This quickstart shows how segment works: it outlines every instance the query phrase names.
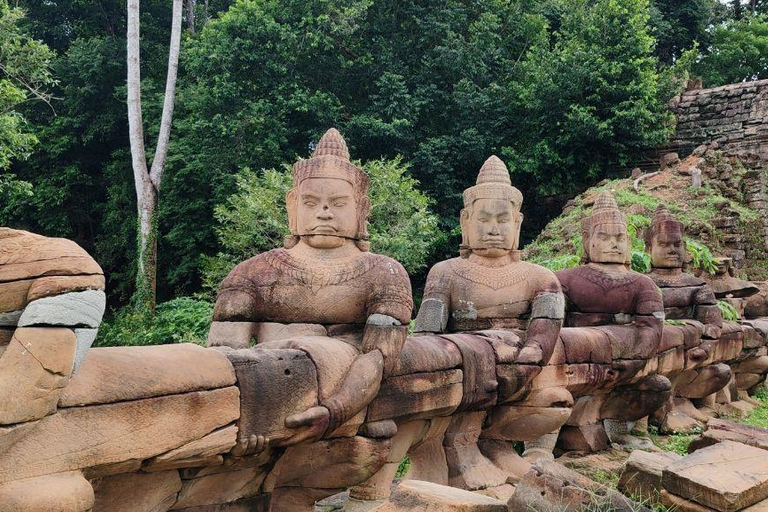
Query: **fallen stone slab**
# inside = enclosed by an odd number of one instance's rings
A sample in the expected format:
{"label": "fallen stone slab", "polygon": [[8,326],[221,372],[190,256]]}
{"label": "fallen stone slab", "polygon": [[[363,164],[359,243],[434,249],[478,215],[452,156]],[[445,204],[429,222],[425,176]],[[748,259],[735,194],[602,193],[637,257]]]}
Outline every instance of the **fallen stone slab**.
{"label": "fallen stone slab", "polygon": [[649,509],[625,496],[553,461],[537,460],[518,484],[515,492],[507,503],[510,511],[543,512],[575,512],[585,510],[609,510],[617,512],[650,512]]}
{"label": "fallen stone slab", "polygon": [[258,467],[248,468],[199,477],[183,481],[177,500],[172,506],[171,510],[185,509],[195,507],[228,503],[243,498],[251,497],[257,494],[267,474],[264,468]]}
{"label": "fallen stone slab", "polygon": [[94,504],[94,492],[90,483],[78,472],[70,472],[27,479],[18,480],[0,485],[0,503],[3,512],[75,512],[90,512]]}
{"label": "fallen stone slab", "polygon": [[155,473],[134,473],[117,475],[98,479],[93,482],[95,497],[93,512],[165,512],[174,504],[182,485],[178,470]]}
{"label": "fallen stone slab", "polygon": [[722,512],[735,512],[768,498],[768,458],[763,450],[736,442],[726,440],[714,445],[700,449],[678,461],[672,463],[663,470],[662,485],[665,490],[684,499],[688,499]]}
{"label": "fallen stone slab", "polygon": [[374,512],[430,512],[434,511],[449,512],[507,512],[508,508],[502,501],[487,496],[457,488],[416,480],[405,480],[399,484],[389,501],[373,508]]}
{"label": "fallen stone slab", "polygon": [[639,450],[634,450],[626,461],[617,486],[622,493],[644,501],[648,499],[656,501],[659,495],[661,488],[663,469],[673,462],[682,459],[681,455],[670,452],[647,452]]}
{"label": "fallen stone slab", "polygon": [[234,371],[226,356],[216,350],[208,349],[192,344],[175,344],[152,346],[95,348],[90,350],[82,366],[63,392],[59,400],[59,407],[69,407],[96,404],[103,404],[233,386],[236,380]]}
{"label": "fallen stone slab", "polygon": [[768,429],[741,424],[726,420],[713,418],[707,424],[707,430],[689,444],[689,454],[704,447],[713,445],[726,440],[733,441],[763,449],[768,451]]}

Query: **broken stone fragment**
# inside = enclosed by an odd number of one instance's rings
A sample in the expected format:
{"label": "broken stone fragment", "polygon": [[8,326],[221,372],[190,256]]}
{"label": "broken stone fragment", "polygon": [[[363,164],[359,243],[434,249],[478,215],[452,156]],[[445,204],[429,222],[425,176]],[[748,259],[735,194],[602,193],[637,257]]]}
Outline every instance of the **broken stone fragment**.
{"label": "broken stone fragment", "polygon": [[636,499],[657,501],[660,492],[663,469],[673,462],[683,457],[673,452],[658,452],[652,453],[636,450],[631,453],[624,466],[617,487],[623,493]]}
{"label": "broken stone fragment", "polygon": [[725,440],[715,445],[700,449],[678,461],[672,463],[663,470],[662,485],[670,493],[722,512],[735,512],[768,498],[768,460],[764,450],[739,443]]}
{"label": "broken stone fragment", "polygon": [[405,480],[399,484],[389,501],[373,509],[376,512],[426,512],[431,511],[458,512],[507,512],[508,508],[504,503],[496,499],[476,493],[452,487],[416,480]]}
{"label": "broken stone fragment", "polygon": [[181,480],[177,470],[155,473],[134,473],[111,476],[98,479],[93,482],[93,486],[95,494],[95,503],[93,507],[93,512],[165,512],[173,505],[181,488]]}
{"label": "broken stone fragment", "polygon": [[90,483],[78,472],[69,472],[13,481],[0,485],[0,502],[3,512],[74,512],[90,512],[94,504],[94,492]]}

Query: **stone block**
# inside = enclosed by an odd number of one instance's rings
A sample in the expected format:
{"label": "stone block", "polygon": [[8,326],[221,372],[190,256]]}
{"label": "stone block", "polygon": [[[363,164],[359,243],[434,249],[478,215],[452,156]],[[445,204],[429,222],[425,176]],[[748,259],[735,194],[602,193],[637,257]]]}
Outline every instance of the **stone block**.
{"label": "stone block", "polygon": [[195,457],[203,459],[227,452],[235,446],[238,429],[234,424],[217,430],[201,438],[186,444],[180,447],[158,456],[152,459],[149,464],[180,460]]}
{"label": "stone block", "polygon": [[723,441],[717,444],[698,450],[684,458],[669,465],[663,470],[662,485],[668,492],[722,512],[735,512],[768,498],[768,461],[763,450],[731,441]]}
{"label": "stone block", "polygon": [[0,483],[18,479],[90,467],[150,458],[201,438],[218,428],[233,422],[239,417],[239,393],[237,388],[230,387],[215,390],[196,392],[111,404],[61,409],[55,414],[40,420],[32,431],[0,454]]}
{"label": "stone block", "polygon": [[768,429],[745,425],[722,419],[713,418],[708,421],[706,430],[696,439],[690,444],[690,451],[692,452],[701,448],[727,440],[736,442],[763,449],[768,451]]}
{"label": "stone block", "polygon": [[295,432],[285,426],[285,419],[293,414],[302,412],[318,404],[318,378],[315,365],[308,355],[301,350],[285,349],[272,349],[266,350],[246,349],[226,352],[227,356],[234,367],[241,392],[241,415],[238,424],[240,436],[247,438],[251,435],[264,435],[274,441],[288,438]]}
{"label": "stone block", "polygon": [[676,512],[714,512],[714,509],[702,505],[693,501],[688,500],[670,493],[667,491],[662,489],[660,495],[660,501],[662,505]]}
{"label": "stone block", "polygon": [[198,477],[183,481],[176,501],[170,510],[176,510],[202,506],[222,504],[253,496],[257,494],[267,474],[263,468],[259,467],[247,468]]}
{"label": "stone block", "polygon": [[72,330],[61,328],[17,328],[12,340],[0,359],[0,396],[5,397],[0,407],[0,424],[10,424],[39,419],[55,411],[62,390],[70,380],[76,349],[76,337]]}
{"label": "stone block", "polygon": [[72,375],[77,373],[83,362],[98,333],[98,329],[88,329],[78,328],[74,330],[77,342],[73,367],[72,371]]}
{"label": "stone block", "polygon": [[217,350],[204,348],[193,344],[175,344],[169,345],[126,347],[108,347],[91,349],[81,368],[64,391],[59,402],[59,407],[66,407],[110,403],[227,387],[235,384],[235,373],[226,356]]}
{"label": "stone block", "polygon": [[424,373],[457,368],[461,366],[462,358],[458,347],[443,337],[427,335],[423,336],[416,336],[407,338],[391,376],[407,375],[417,373]]}
{"label": "stone block", "polygon": [[557,445],[566,450],[570,450],[586,452],[594,452],[609,449],[610,443],[602,422],[578,426],[573,426],[565,425],[561,430]]}
{"label": "stone block", "polygon": [[663,469],[674,461],[682,459],[680,455],[670,452],[663,452],[653,453],[636,450],[631,453],[624,466],[617,487],[622,493],[637,498],[656,500],[661,490],[662,476]]}
{"label": "stone block", "polygon": [[247,349],[251,347],[251,340],[255,338],[256,322],[241,322],[213,321],[210,328],[207,339],[207,345],[210,347],[229,347],[235,349]]}
{"label": "stone block", "polygon": [[90,512],[94,504],[94,492],[90,483],[78,472],[69,472],[13,481],[0,485],[0,502],[3,512]]}
{"label": "stone block", "polygon": [[368,407],[368,421],[377,421],[387,419],[396,419],[402,421],[448,415],[455,411],[461,402],[463,394],[463,370],[454,369],[445,371],[404,375],[388,378],[382,384],[380,392]]}
{"label": "stone block", "polygon": [[98,328],[101,322],[106,304],[106,296],[104,292],[99,290],[88,290],[77,292],[73,292],[55,296],[41,298],[29,303],[18,320],[18,326],[58,326]]}
{"label": "stone block", "polygon": [[509,510],[539,512],[575,512],[583,510],[610,510],[616,512],[650,512],[647,508],[614,491],[583,476],[557,463],[541,459],[536,461],[517,486],[515,492],[508,502]]}
{"label": "stone block", "polygon": [[554,431],[564,424],[571,414],[571,407],[530,407],[511,405],[495,406],[489,413],[483,433],[483,438],[492,439],[526,441],[534,441],[543,435]]}
{"label": "stone block", "polygon": [[93,482],[93,486],[95,494],[95,503],[93,507],[93,512],[166,512],[175,502],[182,485],[178,471],[173,470],[157,473],[133,473],[110,476],[98,479]]}
{"label": "stone block", "polygon": [[476,493],[452,487],[416,480],[406,480],[400,483],[388,502],[374,509],[377,512],[429,512],[433,511],[456,512],[506,512],[508,509],[506,504],[496,499]]}

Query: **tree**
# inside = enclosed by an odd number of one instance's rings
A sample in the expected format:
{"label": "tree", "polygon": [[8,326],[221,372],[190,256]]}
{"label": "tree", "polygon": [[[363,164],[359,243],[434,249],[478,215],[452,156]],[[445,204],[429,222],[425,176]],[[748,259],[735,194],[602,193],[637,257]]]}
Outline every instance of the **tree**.
{"label": "tree", "polygon": [[718,25],[713,28],[711,45],[706,48],[700,60],[694,67],[694,72],[701,76],[706,87],[714,87],[730,83],[768,78],[768,18],[760,15],[755,16],[747,15],[738,20],[730,20]]}
{"label": "tree", "polygon": [[504,153],[510,161],[516,180],[532,183],[540,194],[571,193],[612,174],[625,171],[633,155],[642,149],[656,147],[665,141],[670,132],[670,115],[659,99],[659,86],[656,59],[652,56],[653,40],[648,31],[648,0],[579,0],[565,15],[552,43],[539,44],[530,51],[522,68],[525,79],[518,82],[512,95],[518,106],[521,138],[506,147]]}
{"label": "tree", "polygon": [[168,149],[173,114],[180,47],[182,11],[183,0],[174,0],[173,6],[171,38],[165,94],[158,138],[151,168],[147,166],[142,119],[139,35],[140,29],[139,0],[129,0],[127,22],[127,84],[129,133],[132,165],[136,189],[139,225],[138,270],[137,292],[140,301],[145,302],[154,310],[157,290],[157,218],[158,196],[162,181]]}
{"label": "tree", "polygon": [[19,108],[26,102],[32,101],[44,102],[49,108],[52,97],[47,91],[55,82],[50,72],[50,65],[53,54],[47,46],[40,42],[31,38],[21,27],[25,15],[21,8],[10,8],[6,0],[0,0],[0,215],[5,219],[20,199],[31,195],[31,187],[29,183],[19,180],[12,174],[6,172],[14,161],[28,159],[38,141]]}
{"label": "tree", "polygon": [[708,29],[720,10],[720,4],[715,0],[653,0],[650,5],[650,23],[651,33],[656,40],[655,53],[663,64],[670,65],[686,51],[691,48],[697,43],[702,47],[708,44],[710,35]]}
{"label": "tree", "polygon": [[[212,292],[216,291],[221,281],[235,264],[259,253],[282,246],[285,236],[289,234],[285,200],[286,193],[292,185],[292,169],[289,164],[278,168],[257,173],[245,167],[237,175],[236,191],[216,208],[217,232],[222,250],[214,257],[205,258],[204,287]],[[367,162],[361,167],[371,180],[370,188],[371,206],[369,231],[372,251],[390,256],[403,264],[409,274],[425,270],[435,247],[443,237],[438,227],[437,217],[429,211],[433,202],[417,188],[419,183],[408,175],[408,167],[399,156],[393,159],[380,159]]]}

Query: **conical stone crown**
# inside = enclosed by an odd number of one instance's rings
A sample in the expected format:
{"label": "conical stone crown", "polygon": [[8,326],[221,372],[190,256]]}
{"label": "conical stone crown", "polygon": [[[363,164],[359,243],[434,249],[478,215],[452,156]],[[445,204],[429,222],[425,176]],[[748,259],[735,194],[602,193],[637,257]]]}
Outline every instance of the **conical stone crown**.
{"label": "conical stone crown", "polygon": [[347,161],[350,161],[350,154],[346,143],[338,130],[334,128],[329,128],[321,138],[313,154],[313,157],[318,157],[330,155],[335,156]]}
{"label": "conical stone crown", "polygon": [[511,201],[519,211],[523,198],[521,192],[516,188],[512,184],[508,169],[501,159],[492,154],[484,163],[479,171],[475,186],[466,189],[463,194],[464,206],[466,208],[472,205],[475,200],[483,198],[492,199],[502,199]]}

